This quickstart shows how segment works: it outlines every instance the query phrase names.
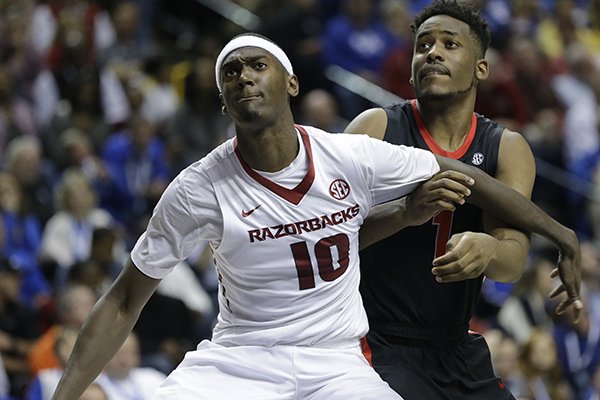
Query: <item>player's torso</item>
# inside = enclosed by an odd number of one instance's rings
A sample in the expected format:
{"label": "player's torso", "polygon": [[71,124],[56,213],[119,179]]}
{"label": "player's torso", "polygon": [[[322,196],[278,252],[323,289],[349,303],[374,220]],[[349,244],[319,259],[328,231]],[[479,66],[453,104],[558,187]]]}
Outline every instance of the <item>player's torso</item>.
{"label": "player's torso", "polygon": [[[454,212],[443,211],[421,226],[407,228],[361,252],[361,265],[362,275],[361,290],[371,327],[392,334],[411,336],[418,333],[418,328],[460,328],[468,323],[480,293],[482,279],[474,279],[456,283],[440,284],[435,281],[431,271],[433,259],[445,252],[445,244],[452,234],[467,231],[483,231],[481,209],[470,205],[463,205]],[[491,175],[495,175],[498,151],[502,127],[480,116],[475,115],[473,128],[462,146],[454,153],[445,155],[481,169]],[[403,144],[431,150],[435,153],[441,153],[432,140],[410,102],[405,102],[388,109],[388,127],[385,140],[397,144]]]}
{"label": "player's torso", "polygon": [[[312,167],[307,174],[303,164],[281,174],[267,178],[244,168],[238,157],[231,157],[220,167],[222,178],[215,181],[215,190],[223,215],[223,238],[214,252],[220,283],[219,299],[221,308],[215,338],[218,342],[268,345],[279,344],[307,344],[332,342],[349,337],[358,337],[366,328],[366,320],[357,288],[359,283],[357,230],[368,210],[368,194],[363,176],[344,152],[328,153],[326,146],[311,138]],[[300,177],[291,187],[286,180],[292,176]],[[281,186],[274,182],[288,183]]]}

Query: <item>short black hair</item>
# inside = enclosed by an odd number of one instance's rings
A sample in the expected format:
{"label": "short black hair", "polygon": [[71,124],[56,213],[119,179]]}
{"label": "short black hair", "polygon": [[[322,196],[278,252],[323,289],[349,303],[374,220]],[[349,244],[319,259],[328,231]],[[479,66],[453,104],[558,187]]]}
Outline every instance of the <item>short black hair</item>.
{"label": "short black hair", "polygon": [[478,11],[468,4],[463,1],[451,0],[435,0],[432,4],[425,8],[418,14],[415,17],[411,28],[414,35],[422,23],[432,17],[439,15],[446,15],[459,20],[469,25],[472,36],[480,46],[481,56],[485,56],[491,40],[488,22],[480,15]]}

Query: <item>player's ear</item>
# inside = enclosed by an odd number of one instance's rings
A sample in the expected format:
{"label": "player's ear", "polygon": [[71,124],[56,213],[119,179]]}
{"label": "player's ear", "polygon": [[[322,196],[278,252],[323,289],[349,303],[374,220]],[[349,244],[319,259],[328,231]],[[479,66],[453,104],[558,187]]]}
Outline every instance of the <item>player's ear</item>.
{"label": "player's ear", "polygon": [[219,93],[219,100],[221,104],[221,111],[223,115],[226,115],[227,113],[227,109],[224,103],[222,93]]}
{"label": "player's ear", "polygon": [[288,94],[292,97],[296,97],[299,93],[299,83],[298,79],[296,75],[293,74],[288,76],[288,91],[287,89]]}
{"label": "player's ear", "polygon": [[409,78],[409,84],[412,86],[414,86],[414,80],[412,76]]}
{"label": "player's ear", "polygon": [[477,61],[475,75],[476,73],[476,78],[481,81],[487,79],[489,75],[489,64],[487,60],[483,59],[480,59]]}

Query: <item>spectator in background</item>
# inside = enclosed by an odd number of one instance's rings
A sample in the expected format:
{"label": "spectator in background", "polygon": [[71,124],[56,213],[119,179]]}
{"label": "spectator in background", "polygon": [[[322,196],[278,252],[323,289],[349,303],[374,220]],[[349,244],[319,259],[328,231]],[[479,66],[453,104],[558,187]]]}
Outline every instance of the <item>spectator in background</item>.
{"label": "spectator in background", "polygon": [[36,310],[40,310],[47,305],[50,297],[51,288],[43,274],[38,261],[41,238],[41,225],[36,216],[25,211],[23,206],[24,202],[23,193],[18,181],[10,173],[2,172],[0,176],[0,213],[3,236],[0,244],[3,256],[13,265],[20,270],[21,281],[17,289],[20,293],[19,299],[23,304]]}
{"label": "spectator in background", "polygon": [[42,60],[40,56],[34,48],[30,40],[31,32],[31,15],[34,5],[32,0],[22,0],[20,1],[5,1],[0,7],[0,61],[5,68],[9,71],[18,94],[30,100],[30,91],[32,83],[42,67]]}
{"label": "spectator in background", "polygon": [[8,143],[16,137],[23,135],[37,135],[38,131],[36,122],[33,116],[33,108],[30,102],[21,94],[16,91],[16,83],[15,78],[5,66],[0,66],[0,151],[3,151]]}
{"label": "spectator in background", "polygon": [[600,93],[600,82],[597,78],[598,74],[598,67],[594,59],[588,50],[582,47],[573,47],[566,55],[568,70],[552,79],[552,86],[557,93],[566,111],[563,129],[564,139],[564,163],[569,168],[586,156],[600,149],[600,135],[598,129],[598,120],[597,116],[598,102],[597,98]]}
{"label": "spectator in background", "polygon": [[68,279],[69,283],[77,283],[85,285],[89,287],[99,296],[105,292],[121,270],[122,264],[119,260],[119,254],[125,252],[125,244],[121,241],[119,230],[114,228],[104,228],[100,227],[94,229],[93,233],[89,258],[84,261],[75,263],[70,269]]}
{"label": "spectator in background", "polygon": [[[32,96],[35,102],[37,118],[41,129],[45,129],[50,123],[55,114],[63,112],[58,105],[61,99],[71,99],[73,85],[77,84],[81,71],[98,68],[100,96],[91,96],[90,102],[99,97],[101,101],[104,121],[110,125],[124,122],[130,113],[125,98],[122,85],[113,70],[97,64],[97,51],[106,47],[114,41],[114,30],[108,13],[96,2],[84,0],[71,0],[69,1],[53,1],[47,4],[43,3],[39,4],[33,14],[33,21],[37,24],[33,32],[34,40],[38,42],[46,41],[46,37],[37,37],[38,32],[49,36],[51,43],[40,43],[39,47],[46,61],[45,68],[38,74],[32,89]],[[71,103],[71,107],[77,107]]]}
{"label": "spectator in background", "polygon": [[279,39],[279,44],[289,57],[298,76],[302,78],[303,86],[302,93],[293,103],[294,108],[301,103],[304,95],[317,88],[330,89],[331,83],[326,79],[322,68],[315,68],[323,65],[321,36],[323,31],[323,15],[322,11],[323,1],[315,0],[295,0],[283,2],[276,6],[272,6],[273,2],[267,2],[265,6],[273,8],[263,27],[263,33],[268,37],[275,37]]}
{"label": "spectator in background", "polygon": [[48,57],[51,63],[59,62],[64,49],[59,40],[61,36],[68,37],[69,32],[65,31],[65,27],[72,27],[75,37],[70,40],[76,40],[84,44],[86,61],[91,62],[95,59],[96,51],[105,47],[114,41],[114,29],[109,15],[100,5],[88,0],[72,0],[66,1],[54,0],[38,3],[33,10],[31,18],[32,26],[36,28],[31,30],[31,40],[36,51],[43,56]]}
{"label": "spectator in background", "polygon": [[521,278],[516,285],[511,295],[503,303],[497,316],[497,321],[500,327],[515,339],[519,346],[529,341],[532,332],[535,328],[539,328],[550,331],[553,327],[553,322],[551,316],[551,305],[548,296],[555,284],[550,275],[559,254],[552,248],[540,250],[532,250],[533,254]]}
{"label": "spectator in background", "polygon": [[489,347],[492,364],[495,373],[509,389],[514,396],[521,400],[527,399],[527,397],[522,398],[518,395],[525,392],[525,377],[521,374],[518,364],[518,360],[520,348],[514,339],[499,329],[492,328],[484,332],[483,335]]}
{"label": "spectator in background", "polygon": [[109,212],[98,207],[98,195],[83,171],[77,167],[64,171],[61,182],[57,186],[55,192],[55,214],[49,219],[44,228],[41,241],[40,258],[47,266],[56,266],[54,284],[58,287],[64,285],[69,270],[75,262],[86,260],[90,254],[93,230],[99,227],[109,227],[115,223]]}
{"label": "spectator in background", "polygon": [[4,156],[4,169],[17,179],[22,192],[20,199],[20,206],[24,213],[34,216],[38,219],[39,224],[44,225],[47,221],[54,211],[53,198],[53,186],[56,179],[55,169],[52,163],[43,157],[42,147],[38,138],[31,136],[18,136],[9,143]]}
{"label": "spectator in background", "polygon": [[183,359],[186,352],[195,348],[199,338],[197,330],[199,326],[198,315],[188,308],[183,300],[163,294],[157,291],[150,298],[142,311],[138,320],[133,330],[137,335],[140,342],[141,354],[141,366],[150,367],[158,370],[168,375]]}
{"label": "spectator in background", "polygon": [[592,384],[588,389],[583,397],[583,400],[600,400],[600,368],[597,368],[593,376]]}
{"label": "spectator in background", "polygon": [[96,295],[88,286],[74,284],[67,286],[56,292],[55,299],[55,310],[53,324],[38,338],[34,342],[29,352],[27,357],[29,372],[34,375],[45,369],[52,368],[62,368],[64,361],[60,357],[60,336],[67,334],[65,331],[69,331],[78,332],[97,299]]}
{"label": "spectator in background", "polygon": [[164,142],[156,135],[156,127],[141,115],[136,115],[131,118],[129,126],[113,134],[107,141],[102,152],[102,158],[107,168],[108,175],[106,180],[98,183],[100,198],[100,206],[110,212],[117,221],[127,227],[132,237],[137,237],[139,224],[144,224],[147,217],[165,188],[171,177],[171,172],[166,162]]}
{"label": "spectator in background", "polygon": [[[323,47],[322,52],[325,67],[335,65],[343,68],[375,84],[379,84],[382,65],[387,54],[398,45],[398,40],[387,28],[376,12],[375,0],[344,0],[341,5],[342,10],[340,14],[330,19],[325,25],[322,38]],[[349,120],[367,108],[374,106],[362,97],[338,85],[334,85],[333,90],[341,105],[341,116]]]}
{"label": "spectator in background", "polygon": [[561,369],[558,362],[556,345],[551,334],[543,329],[535,328],[532,333],[528,342],[524,344],[519,359],[519,364],[520,370],[525,379],[525,393],[515,393],[515,397],[520,398],[540,400],[568,400],[572,399],[572,394],[567,383],[564,379]]}
{"label": "spectator in background", "polygon": [[509,0],[467,0],[488,22],[490,28],[491,38],[491,47],[500,51],[504,50],[506,46],[506,42],[510,37],[509,27],[511,22],[511,5]]}
{"label": "spectator in background", "polygon": [[501,53],[490,48],[485,56],[490,67],[488,79],[479,82],[478,89],[478,94],[475,106],[475,111],[489,118],[500,122],[511,130],[520,131],[526,128],[531,116],[530,106],[523,91],[514,78],[514,72],[509,62],[503,58]]}
{"label": "spectator in background", "polygon": [[10,389],[10,385],[7,373],[6,372],[2,358],[1,356],[0,359],[0,400],[10,400],[11,398],[9,397]]}
{"label": "spectator in background", "polygon": [[413,87],[410,83],[411,68],[412,46],[400,47],[389,52],[384,61],[382,66],[381,81],[382,87],[387,90],[403,99],[413,98],[415,95]]}
{"label": "spectator in background", "polygon": [[58,140],[58,147],[60,150],[60,157],[54,160],[59,171],[63,172],[71,168],[79,168],[89,180],[91,182],[101,181],[107,178],[107,171],[102,161],[94,149],[90,136],[75,128],[68,128],[59,135]]}
{"label": "spectator in background", "polygon": [[132,79],[140,74],[146,61],[152,56],[156,54],[156,50],[151,42],[145,40],[139,35],[141,26],[140,13],[140,1],[127,0],[116,4],[111,14],[116,36],[114,42],[99,51],[98,64],[103,67],[107,66],[114,71],[122,83],[125,85]]}
{"label": "spectator in background", "polygon": [[98,385],[104,390],[110,400],[150,400],[154,391],[165,379],[166,375],[153,368],[141,367],[140,362],[141,358],[139,341],[135,333],[130,333],[128,337],[112,359],[106,366],[97,380]]}
{"label": "spectator in background", "polygon": [[301,101],[299,119],[302,124],[317,127],[326,131],[335,133],[343,131],[348,122],[340,114],[339,109],[339,105],[336,98],[329,92],[322,89],[314,89],[306,94]]}
{"label": "spectator in background", "polygon": [[214,85],[215,78],[214,73],[214,59],[207,57],[200,57],[188,62],[189,71],[184,81],[183,92],[183,101],[171,116],[166,120],[163,133],[167,142],[169,157],[169,162],[176,173],[207,154],[215,147],[227,138],[230,124],[229,118],[221,112],[221,106],[218,100],[218,94]]}
{"label": "spectator in background", "polygon": [[543,14],[539,2],[527,0],[507,0],[510,8],[511,14],[508,26],[507,36],[511,37],[515,36],[524,37],[534,37],[538,26]]}
{"label": "spectator in background", "polygon": [[140,75],[137,79],[141,80],[141,87],[143,98],[140,111],[143,117],[161,131],[165,122],[176,110],[180,103],[180,99],[175,87],[171,81],[172,62],[164,57],[156,56],[147,60],[144,66],[144,75]]}
{"label": "spectator in background", "polygon": [[587,304],[586,291],[582,290],[582,294],[586,303],[578,322],[574,323],[569,318],[569,312],[557,319],[554,331],[554,336],[558,351],[558,362],[571,386],[575,400],[581,400],[587,390],[591,387],[594,374],[600,365],[600,313],[590,310]]}
{"label": "spectator in background", "polygon": [[398,39],[398,45],[387,53],[382,63],[381,72],[381,86],[400,97],[404,99],[413,98],[414,92],[413,88],[409,81],[410,79],[412,52],[412,34],[410,30],[411,19],[411,15],[408,2],[404,0],[384,0],[379,7],[379,11],[382,19],[390,31]]}
{"label": "spectator in background", "polygon": [[[73,329],[63,329],[60,333],[56,341],[55,351],[60,364],[58,367],[45,368],[34,374],[27,388],[26,393],[22,398],[25,400],[50,400],[55,389],[62,374],[63,368],[72,350],[74,344],[76,340],[78,331]],[[85,391],[79,400],[112,400],[106,394],[99,384],[94,382]]]}
{"label": "spectator in background", "polygon": [[562,62],[568,49],[573,45],[578,46],[584,41],[588,31],[588,22],[585,9],[578,7],[576,1],[572,0],[554,0],[550,9],[541,20],[537,28],[535,40],[540,51],[551,60],[556,60]]}
{"label": "spectator in background", "polygon": [[590,187],[590,199],[587,200],[584,207],[587,214],[591,223],[591,227],[592,237],[596,240],[600,240],[600,162],[596,164],[597,168],[594,169],[591,182],[590,182],[593,186]]}
{"label": "spectator in background", "polygon": [[[599,69],[591,55],[585,48],[572,48],[567,58],[571,71],[555,78],[553,82],[566,107],[563,130],[564,140],[562,155],[567,170],[584,183],[590,183],[594,181],[600,164],[600,121],[598,117],[600,89]],[[573,189],[569,191],[568,200],[572,213],[571,217],[576,230],[590,238],[593,234],[592,221],[586,213],[587,196],[594,196],[593,186],[586,187],[580,184],[581,190]]]}
{"label": "spectator in background", "polygon": [[582,272],[582,287],[584,287],[588,301],[588,307],[591,312],[600,314],[600,250],[597,242],[590,240],[581,240]]}
{"label": "spectator in background", "polygon": [[[534,41],[528,37],[524,36],[513,36],[510,40],[507,51],[503,53],[505,58],[505,68],[512,72],[513,78],[524,96],[527,103],[528,117],[529,121],[536,122],[539,114],[545,110],[549,110],[559,114],[564,110],[559,98],[552,85],[552,79],[565,69],[562,65],[553,64],[540,50]],[[523,133],[527,137],[527,132]]]}
{"label": "spectator in background", "polygon": [[[101,149],[112,129],[105,118],[105,112],[102,101],[103,97],[101,81],[101,72],[98,68],[91,66],[80,69],[68,88],[67,92],[56,106],[56,110],[42,137],[45,153],[53,161],[62,167],[64,156],[60,138],[63,133],[70,129],[76,129],[87,137],[92,146],[92,150],[96,152]],[[121,90],[124,99],[123,89],[116,86],[115,90]]]}
{"label": "spectator in background", "polygon": [[30,308],[23,305],[19,298],[19,288],[22,274],[20,269],[3,257],[0,261],[0,355],[9,378],[10,394],[16,398],[21,398],[29,379],[29,373],[26,357],[35,339],[39,336],[38,319],[39,314],[35,312]]}

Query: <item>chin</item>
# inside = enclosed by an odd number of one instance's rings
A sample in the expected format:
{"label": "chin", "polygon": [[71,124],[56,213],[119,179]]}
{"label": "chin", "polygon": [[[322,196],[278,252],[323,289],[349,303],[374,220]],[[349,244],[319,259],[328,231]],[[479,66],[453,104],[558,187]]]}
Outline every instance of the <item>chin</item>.
{"label": "chin", "polygon": [[262,117],[261,116],[259,112],[255,110],[246,109],[246,110],[241,111],[239,114],[239,120],[246,122],[253,122],[258,120]]}
{"label": "chin", "polygon": [[419,101],[424,102],[428,102],[445,101],[450,100],[456,97],[456,93],[439,93],[429,92],[426,92],[422,93],[418,93],[416,96]]}

